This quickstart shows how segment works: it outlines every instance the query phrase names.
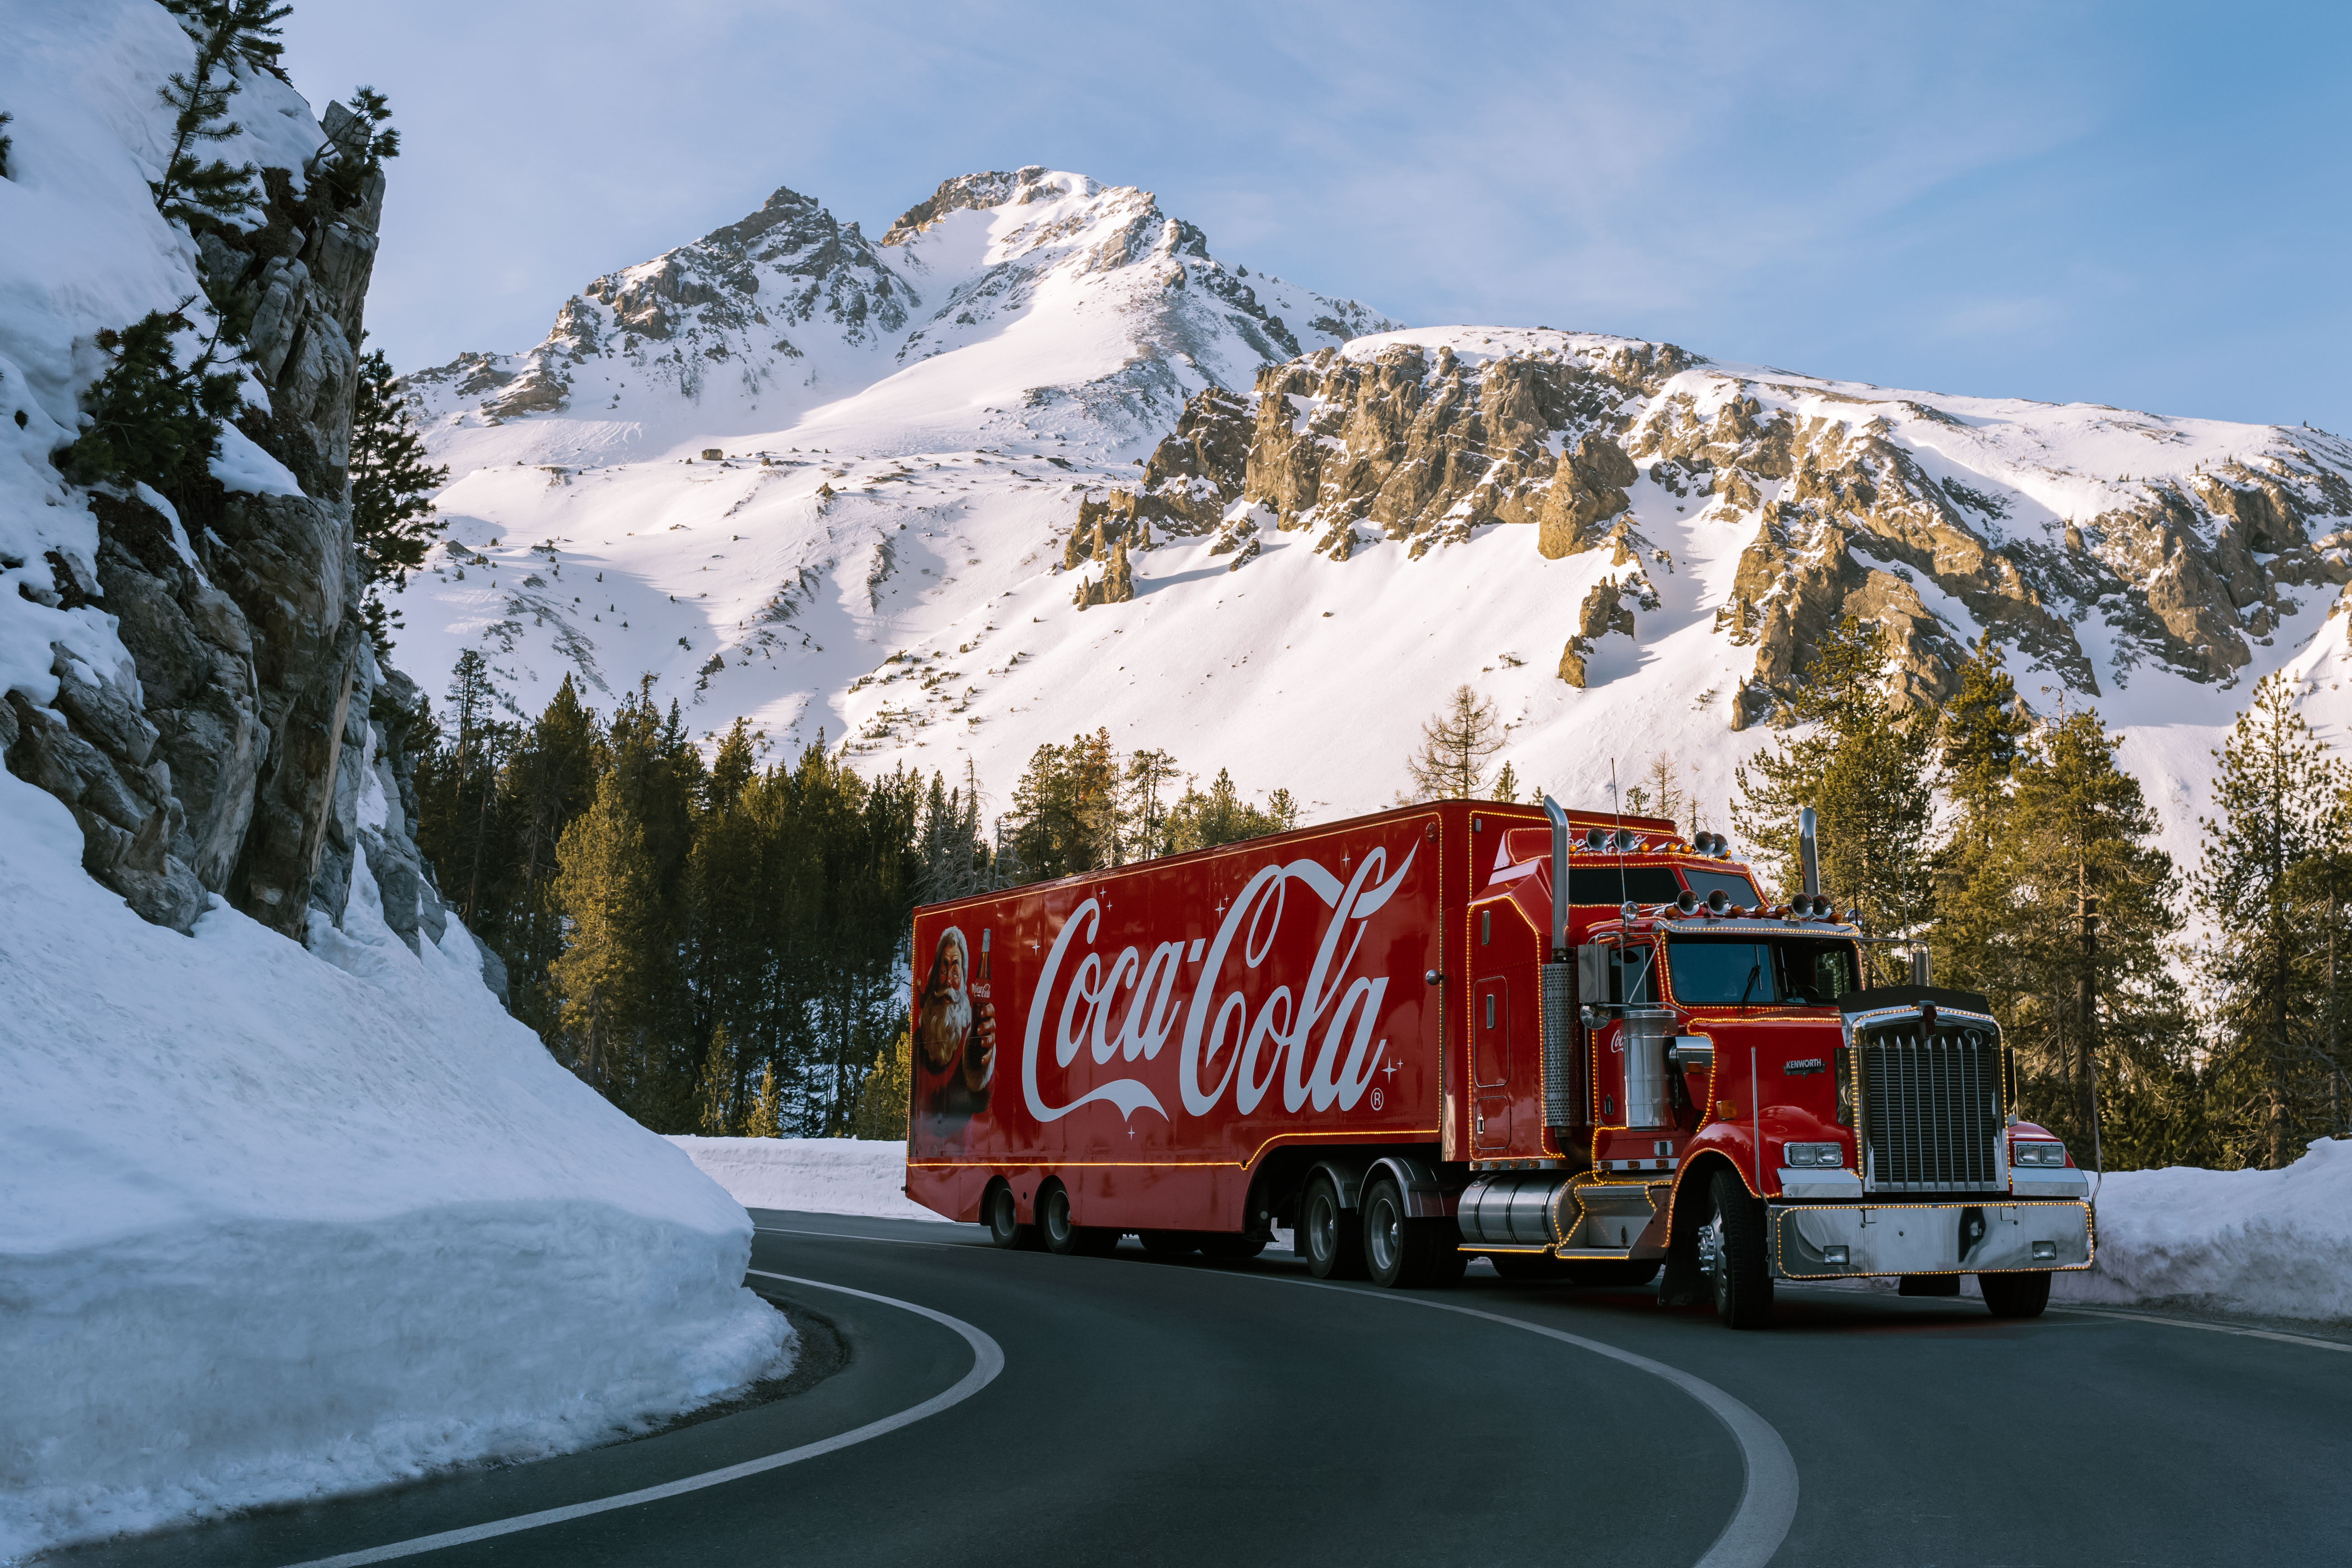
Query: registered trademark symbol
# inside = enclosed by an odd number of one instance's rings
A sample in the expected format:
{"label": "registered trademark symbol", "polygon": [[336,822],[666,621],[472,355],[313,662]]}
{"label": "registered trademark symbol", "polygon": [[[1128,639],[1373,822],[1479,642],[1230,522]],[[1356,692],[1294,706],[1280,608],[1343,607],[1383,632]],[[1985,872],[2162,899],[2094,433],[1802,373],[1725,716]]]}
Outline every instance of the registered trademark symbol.
{"label": "registered trademark symbol", "polygon": [[1372,1110],[1381,1110],[1383,1103],[1383,1094],[1381,1089],[1374,1087],[1370,1095],[1370,1105]]}

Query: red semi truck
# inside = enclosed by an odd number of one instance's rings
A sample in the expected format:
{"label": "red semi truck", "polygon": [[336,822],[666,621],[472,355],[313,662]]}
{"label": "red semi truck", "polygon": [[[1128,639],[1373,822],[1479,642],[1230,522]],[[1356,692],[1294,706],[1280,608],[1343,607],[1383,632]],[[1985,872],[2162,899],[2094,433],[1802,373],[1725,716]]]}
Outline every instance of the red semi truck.
{"label": "red semi truck", "polygon": [[1248,1258],[1286,1226],[1315,1274],[1405,1286],[1447,1283],[1480,1255],[1507,1277],[1657,1286],[1668,1304],[1707,1300],[1736,1328],[1769,1321],[1775,1281],[1901,1275],[1906,1294],[1954,1294],[1971,1272],[1996,1315],[2038,1314],[2053,1271],[2088,1268],[2093,1242],[2087,1181],[2054,1136],[2012,1114],[2014,1071],[1983,997],[1927,985],[1870,986],[1862,931],[1820,894],[1805,813],[1805,890],[1769,908],[1719,835],[1681,836],[1666,819],[1564,812],[1543,805],[1444,801],[918,909],[914,918],[914,1059],[906,1192],[936,1213],[986,1225],[999,1246],[1104,1251],[1132,1233],[1150,1250]]}

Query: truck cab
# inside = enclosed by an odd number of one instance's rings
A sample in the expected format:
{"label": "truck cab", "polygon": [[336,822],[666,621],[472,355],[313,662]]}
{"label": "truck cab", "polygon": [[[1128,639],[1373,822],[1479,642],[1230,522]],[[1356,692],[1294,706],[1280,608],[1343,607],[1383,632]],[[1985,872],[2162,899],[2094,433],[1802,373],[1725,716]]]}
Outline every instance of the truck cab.
{"label": "truck cab", "polygon": [[2050,1272],[2090,1264],[2089,1184],[2055,1138],[2013,1115],[2013,1076],[1999,1026],[1981,996],[1927,985],[1871,986],[1864,931],[1814,894],[1769,905],[1722,839],[1654,818],[1570,821],[1555,806],[1538,873],[1525,812],[1473,821],[1496,834],[1496,873],[1470,903],[1467,1071],[1460,1136],[1448,1138],[1470,1171],[1458,1214],[1463,1244],[1507,1272],[1637,1281],[1664,1268],[1662,1299],[1712,1301],[1735,1327],[1767,1320],[1774,1283],[1899,1274],[1906,1294],[1957,1294],[1962,1274],[1975,1274],[1992,1310],[2028,1316],[2046,1301]]}

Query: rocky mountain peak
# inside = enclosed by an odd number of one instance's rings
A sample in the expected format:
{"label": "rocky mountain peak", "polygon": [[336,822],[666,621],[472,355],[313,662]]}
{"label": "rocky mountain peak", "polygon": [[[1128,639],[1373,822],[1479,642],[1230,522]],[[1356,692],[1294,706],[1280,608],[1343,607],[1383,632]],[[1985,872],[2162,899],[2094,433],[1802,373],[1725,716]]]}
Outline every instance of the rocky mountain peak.
{"label": "rocky mountain peak", "polygon": [[879,243],[887,246],[902,244],[953,212],[1022,205],[1061,198],[1067,195],[1092,196],[1102,188],[1086,176],[1050,172],[1035,164],[1012,172],[980,172],[944,180],[931,196],[906,210],[887,229]]}
{"label": "rocky mountain peak", "polygon": [[1559,659],[1560,679],[1585,687],[1601,638],[1643,639],[1662,602],[1656,578],[1738,541],[1736,571],[1710,626],[1730,647],[1754,650],[1728,715],[1735,730],[1776,713],[1822,631],[1846,615],[1879,624],[1892,634],[1905,700],[1926,708],[1954,695],[1965,645],[1985,631],[2053,685],[2095,698],[2147,667],[2201,683],[2232,684],[2315,588],[2324,605],[2352,578],[2352,446],[2319,433],[2162,418],[2094,406],[1927,396],[1706,363],[1671,344],[1487,328],[1450,328],[1373,337],[1265,368],[1246,399],[1213,390],[1195,395],[1134,487],[1087,499],[1076,509],[1073,549],[1126,526],[1218,534],[1214,551],[1247,563],[1260,531],[1303,533],[1332,563],[1383,542],[1417,560],[1498,526],[1532,525],[1532,553],[1549,561],[1606,556]]}

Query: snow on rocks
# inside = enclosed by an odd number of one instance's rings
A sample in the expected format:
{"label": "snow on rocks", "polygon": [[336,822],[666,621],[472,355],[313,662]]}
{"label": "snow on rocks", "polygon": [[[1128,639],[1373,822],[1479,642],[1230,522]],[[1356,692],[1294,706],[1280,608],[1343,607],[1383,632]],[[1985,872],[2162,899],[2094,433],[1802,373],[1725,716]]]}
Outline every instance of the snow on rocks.
{"label": "snow on rocks", "polygon": [[2164,1303],[2210,1311],[2284,1318],[2352,1321],[2352,1139],[2314,1140],[2306,1154],[2284,1170],[2221,1172],[2182,1167],[2108,1174],[2097,1196],[2097,1253],[2092,1271],[2056,1276],[2053,1300],[2101,1303]]}
{"label": "snow on rocks", "polygon": [[904,1195],[906,1146],[903,1141],[674,1136],[669,1140],[744,1207],[940,1221],[944,1218]]}
{"label": "snow on rocks", "polygon": [[741,1209],[676,1152],[562,1070],[484,988],[471,939],[457,923],[414,954],[383,921],[364,858],[342,922],[313,953],[215,901],[191,938],[143,922],[80,871],[80,835],[63,805],[20,780],[0,778],[0,1557],[208,1511],[381,1485],[458,1461],[520,1458],[593,1445],[780,1369],[791,1353],[786,1320],[741,1287],[751,1233]]}

